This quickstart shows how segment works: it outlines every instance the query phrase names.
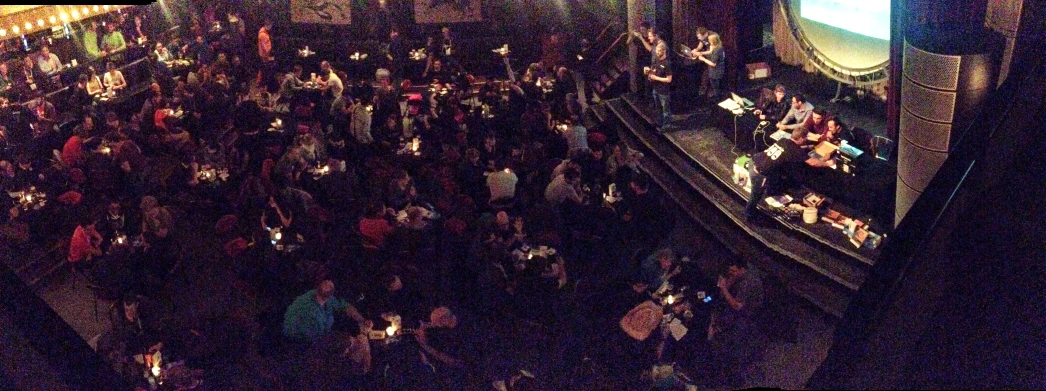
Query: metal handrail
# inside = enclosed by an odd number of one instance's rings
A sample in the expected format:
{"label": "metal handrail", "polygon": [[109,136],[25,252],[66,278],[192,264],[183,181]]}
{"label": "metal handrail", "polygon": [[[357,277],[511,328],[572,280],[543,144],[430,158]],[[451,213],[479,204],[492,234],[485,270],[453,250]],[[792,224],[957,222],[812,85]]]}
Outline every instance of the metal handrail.
{"label": "metal handrail", "polygon": [[602,40],[606,35],[609,32],[610,28],[615,26],[619,23],[615,21],[612,21],[607,24],[601,31],[593,41],[593,43],[602,41]]}
{"label": "metal handrail", "polygon": [[629,35],[628,31],[620,34],[616,40],[606,49],[602,55],[598,57],[594,64],[601,64],[604,59],[616,48],[623,38]]}

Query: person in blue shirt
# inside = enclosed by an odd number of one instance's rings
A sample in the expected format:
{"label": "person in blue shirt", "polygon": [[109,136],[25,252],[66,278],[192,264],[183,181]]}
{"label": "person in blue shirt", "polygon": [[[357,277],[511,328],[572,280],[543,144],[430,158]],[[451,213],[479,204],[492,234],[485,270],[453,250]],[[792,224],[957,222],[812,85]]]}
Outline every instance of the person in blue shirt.
{"label": "person in blue shirt", "polygon": [[330,280],[323,280],[313,289],[297,297],[288,308],[285,314],[282,330],[284,336],[299,342],[312,342],[330,333],[334,324],[334,311],[345,311],[348,316],[360,324],[362,329],[372,327],[372,323],[364,319],[357,309],[347,302],[334,296],[334,283]]}

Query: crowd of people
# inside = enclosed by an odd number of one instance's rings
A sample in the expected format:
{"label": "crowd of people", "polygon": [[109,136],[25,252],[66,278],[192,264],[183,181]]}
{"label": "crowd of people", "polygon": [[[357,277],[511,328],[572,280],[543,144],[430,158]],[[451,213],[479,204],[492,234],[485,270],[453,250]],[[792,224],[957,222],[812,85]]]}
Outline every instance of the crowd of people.
{"label": "crowd of people", "polygon": [[[408,59],[396,28],[392,28],[375,76],[353,80],[326,60],[307,78],[295,55],[273,51],[271,22],[261,23],[254,50],[238,13],[229,12],[223,21],[194,18],[180,36],[145,37],[139,14],[130,25],[139,35],[119,39],[145,42],[151,79],[126,80],[116,67],[117,38],[103,38],[101,46],[84,45],[88,54],[108,61],[108,70],[101,78],[92,67],[76,80],[88,97],[54,103],[42,94],[0,115],[0,189],[19,196],[0,197],[4,241],[39,244],[60,236],[73,270],[114,294],[112,329],[98,347],[131,382],[143,382],[142,369],[157,351],[191,369],[172,368],[167,387],[191,388],[217,380],[214,361],[196,359],[164,318],[154,290],[178,278],[197,279],[202,269],[186,265],[221,263],[243,293],[276,303],[254,350],[274,360],[278,379],[290,389],[555,389],[553,381],[536,375],[514,356],[492,357],[481,336],[519,324],[566,328],[584,348],[572,353],[582,368],[590,356],[613,368],[624,363],[626,383],[603,382],[603,388],[639,381],[642,370],[659,361],[693,360],[693,344],[722,352],[729,374],[741,373],[753,317],[762,300],[759,276],[738,260],[718,279],[705,277],[693,263],[659,249],[673,225],[670,209],[641,168],[642,156],[606,129],[588,127],[572,71],[559,62],[537,61],[518,74],[507,68],[504,79],[470,73],[458,59],[467,52],[446,27],[431,38],[424,73],[411,75],[402,65]],[[669,285],[707,288],[719,310],[706,309],[712,327],[689,315],[690,338],[666,344],[668,333],[642,342],[629,339],[617,322],[634,307]],[[141,109],[125,110],[100,103],[96,91],[125,89],[141,91]],[[42,48],[38,70],[54,70],[62,63]],[[212,260],[195,259],[196,246],[218,248]],[[68,130],[58,126],[58,113],[70,113],[76,125]],[[702,311],[688,304],[665,307],[680,314]],[[200,26],[222,25],[217,35]],[[608,307],[586,299],[614,300]],[[98,42],[93,29],[83,39]]]}

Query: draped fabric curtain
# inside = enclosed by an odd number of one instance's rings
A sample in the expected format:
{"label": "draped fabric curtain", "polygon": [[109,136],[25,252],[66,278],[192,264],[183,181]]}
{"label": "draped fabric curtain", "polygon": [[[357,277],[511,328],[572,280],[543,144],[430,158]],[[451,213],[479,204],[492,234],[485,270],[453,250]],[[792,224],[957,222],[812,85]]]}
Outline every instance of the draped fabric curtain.
{"label": "draped fabric curtain", "polygon": [[[772,28],[775,53],[782,63],[794,66],[801,66],[804,71],[808,73],[813,73],[817,72],[817,68],[809,61],[801,49],[797,40],[793,35],[788,24],[787,18],[779,4],[773,7],[773,24]],[[786,2],[789,0],[778,0],[785,6],[791,6]]]}

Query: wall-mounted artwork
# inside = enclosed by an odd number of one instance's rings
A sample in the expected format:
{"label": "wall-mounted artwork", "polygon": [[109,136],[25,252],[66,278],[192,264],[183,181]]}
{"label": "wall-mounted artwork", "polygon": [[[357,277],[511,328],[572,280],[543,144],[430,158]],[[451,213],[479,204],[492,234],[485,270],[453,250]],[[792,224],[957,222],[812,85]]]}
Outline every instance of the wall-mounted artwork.
{"label": "wall-mounted artwork", "polygon": [[440,24],[474,22],[483,21],[481,0],[415,0],[414,10],[415,22],[419,24]]}
{"label": "wall-mounted artwork", "polygon": [[323,24],[346,25],[351,24],[351,0],[290,0],[291,16],[291,23]]}

